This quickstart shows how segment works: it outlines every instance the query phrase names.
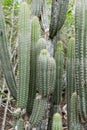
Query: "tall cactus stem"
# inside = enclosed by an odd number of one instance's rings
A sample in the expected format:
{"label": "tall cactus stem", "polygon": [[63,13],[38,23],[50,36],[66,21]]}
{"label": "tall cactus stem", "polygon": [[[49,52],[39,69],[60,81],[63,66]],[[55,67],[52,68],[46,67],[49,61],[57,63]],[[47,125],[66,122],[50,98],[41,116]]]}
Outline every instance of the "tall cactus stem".
{"label": "tall cactus stem", "polygon": [[1,5],[1,1],[0,3],[0,58],[3,71],[6,81],[7,84],[12,96],[16,99],[17,98],[16,83],[15,78],[13,72],[12,66],[10,60],[9,52],[8,49],[7,40],[5,26],[5,21]]}
{"label": "tall cactus stem", "polygon": [[19,39],[18,44],[19,42],[18,49],[18,80],[17,95],[17,106],[20,108],[25,108],[27,104],[28,96],[29,86],[29,82],[30,66],[30,48],[31,46],[30,35],[31,37],[30,32],[30,13],[28,4],[26,2],[22,2],[20,5],[19,18]]}
{"label": "tall cactus stem", "polygon": [[32,111],[34,101],[36,94],[36,57],[37,59],[36,54],[36,46],[40,36],[40,26],[38,17],[34,16],[31,24],[31,47],[30,62],[30,78],[29,89],[28,98],[27,107],[27,111],[28,115],[30,115]]}

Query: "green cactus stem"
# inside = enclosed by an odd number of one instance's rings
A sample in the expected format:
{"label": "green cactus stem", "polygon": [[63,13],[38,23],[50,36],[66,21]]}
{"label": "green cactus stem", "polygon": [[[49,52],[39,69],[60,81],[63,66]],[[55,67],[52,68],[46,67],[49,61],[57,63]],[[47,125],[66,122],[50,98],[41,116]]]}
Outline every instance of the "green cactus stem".
{"label": "green cactus stem", "polygon": [[17,123],[17,130],[24,130],[24,123],[23,119],[19,119]]}
{"label": "green cactus stem", "polygon": [[68,6],[69,0],[57,0],[59,1],[55,0],[52,0],[52,4],[51,15],[51,19],[49,32],[49,34],[50,32],[49,37],[53,39],[54,37],[55,35],[56,37],[57,32],[60,30],[64,23],[66,16],[66,14]]}
{"label": "green cactus stem", "polygon": [[53,117],[52,130],[62,130],[62,119],[60,114],[59,113],[55,113]]}
{"label": "green cactus stem", "polygon": [[55,54],[56,68],[56,82],[55,95],[54,93],[55,97],[55,104],[58,105],[60,104],[62,96],[62,87],[63,83],[62,85],[63,75],[64,64],[64,60],[63,47],[63,42],[62,41],[59,41],[58,40],[56,49]]}
{"label": "green cactus stem", "polygon": [[32,114],[31,114],[29,122],[32,126],[33,127],[35,127],[41,124],[42,121],[45,114],[46,106],[46,100],[44,99],[35,99],[34,102]]}
{"label": "green cactus stem", "polygon": [[43,51],[42,49],[39,57],[37,61],[37,73],[38,71],[37,76],[37,84],[39,89],[39,93],[43,96],[41,97],[47,96],[49,96],[47,95],[53,92],[54,92],[55,87],[56,73],[56,65],[55,60],[51,57],[49,55],[47,50],[45,49],[43,49]]}
{"label": "green cactus stem", "polygon": [[70,120],[70,126],[69,130],[82,130],[82,127],[79,121],[78,108],[78,99],[77,94],[75,91],[72,95],[71,100],[71,109],[70,113],[71,111],[70,116],[71,119]]}
{"label": "green cactus stem", "polygon": [[68,119],[68,129],[71,129],[69,128],[70,122],[70,112],[71,114],[70,110],[70,106],[71,102],[70,104],[72,94],[75,90],[75,39],[74,38],[70,38],[70,39],[67,46],[67,105]]}
{"label": "green cactus stem", "polygon": [[6,81],[7,84],[12,96],[16,99],[17,98],[16,85],[15,77],[14,76],[12,66],[10,60],[9,52],[8,49],[7,40],[5,26],[5,21],[4,16],[2,11],[1,2],[0,3],[0,58],[3,71]]}
{"label": "green cactus stem", "polygon": [[37,58],[39,56],[40,52],[42,49],[46,49],[46,40],[44,38],[40,38],[37,43],[36,48]]}
{"label": "green cactus stem", "polygon": [[87,73],[86,70],[87,66],[86,65],[86,59],[85,57],[87,56],[86,53],[86,49],[87,47],[86,42],[87,28],[86,26],[87,22],[86,24],[87,20],[86,22],[87,8],[86,10],[87,1],[81,0],[83,1],[77,0],[76,0],[75,15],[75,34],[76,32],[75,39],[76,43],[75,44],[75,76],[76,86],[77,94],[79,95],[80,101],[81,115],[84,120],[87,120],[87,106],[86,108],[87,104],[86,102],[87,92],[87,87],[85,86],[86,84],[86,76],[87,78],[86,73]]}
{"label": "green cactus stem", "polygon": [[12,113],[13,117],[13,130],[15,130],[15,128],[17,125],[18,120],[20,116],[21,115],[17,112],[14,112]]}
{"label": "green cactus stem", "polygon": [[36,95],[36,57],[37,59],[36,54],[36,49],[37,41],[39,40],[40,34],[40,26],[39,22],[38,17],[34,16],[32,21],[31,30],[31,47],[30,62],[30,76],[29,91],[28,97],[27,108],[27,113],[30,115],[32,111],[33,105],[34,100]]}
{"label": "green cactus stem", "polygon": [[32,0],[32,12],[33,16],[35,16],[40,17],[43,11],[44,0]]}
{"label": "green cactus stem", "polygon": [[17,95],[17,106],[20,108],[25,108],[27,104],[28,96],[29,86],[29,82],[30,66],[30,49],[31,45],[30,36],[30,17],[28,4],[26,2],[22,2],[20,5],[19,18],[19,39],[18,44],[19,42],[18,51],[18,80]]}

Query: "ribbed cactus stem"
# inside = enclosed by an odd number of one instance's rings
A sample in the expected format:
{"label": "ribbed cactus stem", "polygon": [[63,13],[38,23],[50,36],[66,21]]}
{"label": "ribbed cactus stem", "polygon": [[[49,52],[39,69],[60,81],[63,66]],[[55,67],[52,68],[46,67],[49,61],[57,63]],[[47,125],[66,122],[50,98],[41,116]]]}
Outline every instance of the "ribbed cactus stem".
{"label": "ribbed cactus stem", "polygon": [[63,76],[64,62],[64,56],[63,52],[64,54],[63,49],[63,42],[62,41],[59,41],[58,40],[56,49],[55,54],[56,68],[56,82],[55,95],[55,105],[59,105],[61,101],[62,95],[62,90],[63,86],[62,88],[63,83],[62,85]]}
{"label": "ribbed cactus stem", "polygon": [[39,91],[42,96],[42,97],[47,96],[49,96],[47,95],[51,93],[54,92],[55,87],[56,73],[56,65],[55,60],[51,57],[49,55],[47,50],[45,49],[43,49],[43,51],[42,49],[39,57],[37,61],[37,85],[39,89]]}
{"label": "ribbed cactus stem", "polygon": [[60,114],[59,113],[55,113],[53,117],[52,130],[62,130],[62,119]]}
{"label": "ribbed cactus stem", "polygon": [[75,39],[76,39],[75,42],[76,40],[75,47],[75,73],[76,87],[78,95],[79,95],[81,108],[81,115],[84,120],[87,120],[86,118],[87,116],[87,107],[86,107],[87,105],[86,100],[87,94],[87,90],[85,85],[87,84],[85,84],[86,80],[86,60],[85,55],[86,57],[86,53],[85,49],[87,48],[86,46],[87,46],[86,40],[87,30],[86,24],[87,24],[86,18],[87,10],[86,4],[87,6],[87,1],[83,0],[79,1],[81,0],[76,0],[75,18],[75,34],[76,32]]}
{"label": "ribbed cactus stem", "polygon": [[15,112],[11,115],[13,115],[13,130],[15,130],[16,126],[17,128],[17,123],[19,119],[20,115],[18,112]]}
{"label": "ribbed cactus stem", "polygon": [[70,123],[70,128],[68,129],[73,130],[82,130],[82,129],[81,125],[79,121],[78,108],[78,100],[77,93],[75,91],[72,95],[71,100],[71,111],[70,116],[71,114],[70,118],[71,116]]}
{"label": "ribbed cactus stem", "polygon": [[31,27],[31,47],[30,62],[30,76],[29,91],[28,97],[27,110],[28,114],[31,114],[33,106],[33,104],[36,94],[36,57],[37,59],[36,49],[37,41],[39,40],[40,34],[40,26],[39,22],[38,17],[34,16],[32,20]]}
{"label": "ribbed cactus stem", "polygon": [[24,123],[23,119],[19,119],[17,123],[17,130],[24,130]]}
{"label": "ribbed cactus stem", "polygon": [[40,17],[43,11],[43,8],[44,0],[32,0],[32,12],[33,16],[35,16]]}
{"label": "ribbed cactus stem", "polygon": [[66,16],[66,14],[68,7],[69,0],[52,0],[52,4],[51,15],[51,19],[50,28],[49,33],[50,31],[49,37],[53,39],[54,37],[55,35],[56,37],[57,32],[60,30],[64,23]]}
{"label": "ribbed cactus stem", "polygon": [[29,82],[30,66],[30,49],[31,45],[30,36],[30,13],[28,4],[26,2],[22,2],[20,5],[19,18],[19,34],[18,39],[19,37],[18,44],[19,44],[18,47],[18,80],[17,95],[17,106],[21,108],[25,108],[27,104],[28,96],[29,86]]}
{"label": "ribbed cactus stem", "polygon": [[67,45],[67,105],[68,119],[68,129],[70,129],[70,115],[71,111],[70,110],[71,98],[72,94],[75,90],[75,39],[74,38],[70,38],[70,39]]}
{"label": "ribbed cactus stem", "polygon": [[35,127],[41,124],[42,121],[45,113],[46,107],[46,99],[35,99],[34,102],[33,109],[29,122],[33,127]]}
{"label": "ribbed cactus stem", "polygon": [[40,38],[37,43],[36,48],[37,57],[38,57],[42,49],[46,49],[46,40],[44,38]]}
{"label": "ribbed cactus stem", "polygon": [[7,84],[12,96],[16,99],[17,98],[16,85],[15,77],[14,76],[12,66],[10,61],[9,50],[8,52],[8,47],[7,43],[8,43],[6,35],[5,25],[5,21],[1,5],[1,1],[0,4],[0,58],[3,71],[6,81]]}

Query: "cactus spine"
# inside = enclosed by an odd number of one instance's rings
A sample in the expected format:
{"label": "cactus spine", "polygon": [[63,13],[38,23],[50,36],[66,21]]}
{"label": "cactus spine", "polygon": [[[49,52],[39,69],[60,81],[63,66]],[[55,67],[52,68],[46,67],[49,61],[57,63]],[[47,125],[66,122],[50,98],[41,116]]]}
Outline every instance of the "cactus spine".
{"label": "cactus spine", "polygon": [[30,39],[30,17],[28,4],[26,2],[22,2],[20,5],[19,18],[19,39],[18,54],[19,61],[18,62],[18,72],[19,70],[18,78],[19,82],[18,80],[18,85],[17,90],[18,88],[17,92],[18,90],[17,97],[17,103],[18,107],[23,108],[25,108],[27,103],[28,96],[29,86],[29,82],[30,66],[30,48],[31,44]]}
{"label": "cactus spine", "polygon": [[64,64],[64,60],[63,47],[63,42],[62,41],[58,41],[57,46],[57,48],[55,54],[56,68],[56,83],[55,96],[55,104],[58,105],[60,104],[62,95],[62,80],[63,74]]}
{"label": "cactus spine", "polygon": [[[86,24],[86,8],[87,2],[83,0],[82,1],[78,0],[76,1],[76,5],[75,14],[76,14],[75,19],[75,28],[76,36],[75,34],[76,38],[75,36],[76,41],[75,48],[75,73],[76,77],[75,75],[76,84],[77,94],[79,95],[81,108],[81,115],[84,120],[86,120],[87,112],[86,103],[87,105],[86,101],[87,93],[87,88],[85,91],[86,86],[85,88],[85,81],[86,83],[85,79],[87,76],[85,75],[86,73],[84,72],[84,68],[86,69],[86,67],[84,67],[84,59],[86,61],[84,57],[84,51],[86,55],[86,53],[84,49],[84,48],[86,49],[87,48],[86,45],[87,47],[86,43],[87,45],[86,40],[86,36],[85,38],[87,29]],[[84,75],[86,76],[84,79]]]}
{"label": "cactus spine", "polygon": [[53,117],[53,119],[52,130],[62,130],[62,122],[61,115],[59,113],[55,113]]}
{"label": "cactus spine", "polygon": [[31,114],[33,106],[33,104],[36,94],[36,46],[38,39],[39,41],[40,33],[40,26],[38,18],[35,16],[34,15],[32,22],[32,23],[31,27],[32,25],[31,30],[31,47],[30,62],[30,76],[29,91],[28,101],[27,110],[28,114]]}
{"label": "cactus spine", "polygon": [[10,63],[10,58],[7,45],[7,40],[5,28],[5,21],[2,10],[1,3],[0,1],[0,58],[3,71],[7,84],[12,96],[16,99],[17,97],[16,87],[16,83],[12,68],[11,61]]}
{"label": "cactus spine", "polygon": [[33,109],[29,122],[33,127],[40,125],[44,116],[46,107],[46,100],[44,99],[35,99],[34,102]]}
{"label": "cactus spine", "polygon": [[54,59],[50,57],[47,51],[48,50],[43,49],[43,51],[42,49],[39,57],[37,61],[37,73],[38,71],[37,75],[37,79],[38,83],[37,83],[39,90],[39,91],[42,96],[42,97],[47,96],[49,96],[47,95],[53,92],[55,88],[55,84],[56,72],[56,65]]}
{"label": "cactus spine", "polygon": [[68,119],[68,129],[70,129],[69,124],[70,126],[70,112],[71,114],[70,107],[71,102],[70,104],[72,94],[75,90],[75,77],[74,79],[75,75],[74,72],[75,74],[75,68],[74,70],[75,66],[74,64],[75,62],[75,39],[73,38],[71,38],[68,43],[67,50],[67,105]]}

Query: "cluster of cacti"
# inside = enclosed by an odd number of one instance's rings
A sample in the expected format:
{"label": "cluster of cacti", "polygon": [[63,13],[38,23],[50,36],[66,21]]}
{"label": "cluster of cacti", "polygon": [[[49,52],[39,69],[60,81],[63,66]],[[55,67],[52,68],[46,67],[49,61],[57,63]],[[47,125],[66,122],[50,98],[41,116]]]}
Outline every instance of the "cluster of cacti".
{"label": "cluster of cacti", "polygon": [[2,11],[1,2],[0,3],[0,57],[1,63],[3,70],[4,75],[9,89],[11,92],[11,94],[16,100],[17,96],[16,83],[12,68],[11,61],[10,63],[10,58],[8,48],[8,43],[6,35],[5,25],[5,21],[4,16]]}
{"label": "cluster of cacti", "polygon": [[39,92],[42,96],[43,97],[47,96],[54,91],[55,87],[55,81],[56,69],[56,65],[54,59],[51,57],[50,56],[48,53],[49,52],[45,49],[41,50],[41,52],[39,58],[38,56],[37,65],[37,84],[39,91]]}
{"label": "cluster of cacti", "polygon": [[[7,42],[5,28],[5,23],[1,7],[0,5],[0,57],[4,74],[6,79],[7,84],[10,90],[12,95],[16,98],[17,95],[17,108],[21,109],[17,114],[13,112],[14,124],[14,130],[16,126],[18,130],[23,130],[25,122],[22,118],[23,116],[21,110],[26,109],[27,114],[29,118],[29,124],[32,128],[41,125],[43,119],[47,108],[47,102],[49,102],[49,97],[53,96],[53,100],[50,104],[54,106],[57,105],[59,106],[61,104],[63,85],[63,79],[64,61],[65,61],[64,57],[63,42],[59,41],[57,42],[54,54],[54,58],[50,56],[49,52],[46,50],[47,46],[47,42],[46,42],[45,38],[40,38],[41,34],[41,29],[39,21],[38,16],[40,18],[41,15],[44,14],[43,3],[44,5],[45,0],[32,0],[32,8],[33,6],[32,12],[34,17],[30,16],[30,11],[28,3],[28,0],[23,0],[20,4],[19,14],[18,35],[18,80],[17,93],[16,90],[16,85],[15,78],[13,74],[12,67],[10,61],[9,53],[7,47]],[[87,60],[86,62],[87,54],[87,47],[86,43],[87,41],[86,37],[87,29],[86,22],[87,4],[86,0],[76,0],[76,6],[75,27],[76,35],[75,39],[73,38],[69,39],[67,46],[66,74],[67,78],[66,99],[67,104],[68,130],[83,130],[79,118],[79,114],[83,120],[87,121],[87,105],[86,101],[87,95]],[[61,28],[65,20],[66,13],[69,0],[52,0],[52,12],[51,16],[50,29],[44,31],[44,34],[48,33],[47,37],[53,39]],[[58,113],[54,114],[54,116],[52,112],[53,119],[52,130],[62,130],[62,122],[61,115]],[[49,109],[49,116],[51,113]],[[39,94],[37,97],[37,92]]]}

